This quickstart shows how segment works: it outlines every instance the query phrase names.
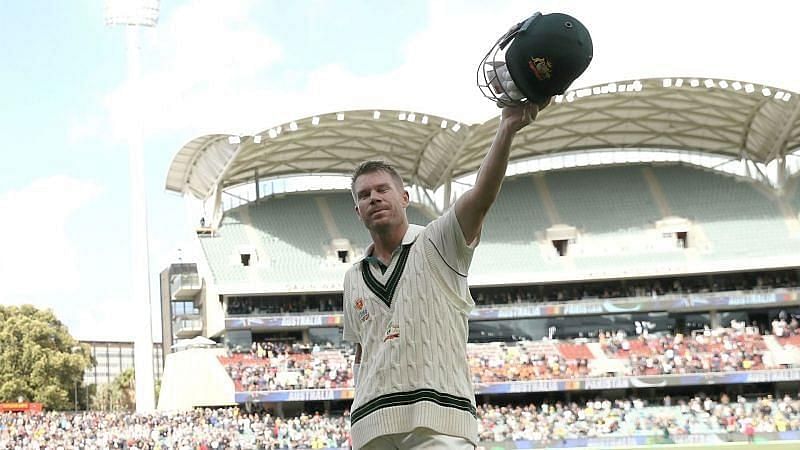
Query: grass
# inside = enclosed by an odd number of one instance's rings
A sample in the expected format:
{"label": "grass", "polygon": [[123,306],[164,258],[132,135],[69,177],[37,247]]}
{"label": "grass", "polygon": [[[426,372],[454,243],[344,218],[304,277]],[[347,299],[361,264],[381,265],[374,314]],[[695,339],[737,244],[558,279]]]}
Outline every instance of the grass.
{"label": "grass", "polygon": [[800,441],[756,441],[755,443],[741,442],[737,442],[714,444],[674,444],[652,445],[629,447],[606,447],[607,449],[620,450],[637,449],[660,450],[698,450],[721,449],[734,449],[756,447],[767,450],[796,450],[800,449]]}

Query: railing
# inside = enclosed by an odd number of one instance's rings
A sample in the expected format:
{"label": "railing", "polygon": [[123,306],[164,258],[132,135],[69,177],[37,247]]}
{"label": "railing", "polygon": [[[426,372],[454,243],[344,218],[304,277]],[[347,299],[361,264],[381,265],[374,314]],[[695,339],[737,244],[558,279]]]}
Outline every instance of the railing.
{"label": "railing", "polygon": [[[622,389],[661,388],[669,386],[680,386],[763,383],[769,383],[800,380],[800,368],[760,370],[729,372],[708,372],[702,373],[607,377],[586,377],[563,379],[547,379],[524,381],[481,383],[475,383],[474,387],[476,395],[488,395],[539,392],[609,390]],[[354,388],[346,388],[279,390],[267,391],[236,391],[235,398],[237,403],[340,400],[352,399],[354,395]]]}
{"label": "railing", "polygon": [[771,288],[746,291],[725,291],[702,293],[674,294],[598,299],[590,299],[555,302],[526,302],[504,305],[496,305],[479,307],[474,310],[470,317],[474,319],[502,319],[524,317],[543,317],[573,315],[585,315],[663,311],[677,312],[682,311],[709,311],[723,308],[727,309],[761,307],[772,307],[800,303],[800,288]]}
{"label": "railing", "polygon": [[[260,180],[258,198],[256,198],[256,192],[254,183],[250,183],[223,190],[222,205],[223,212],[255,201],[289,193],[318,192],[349,192],[351,181],[349,176],[335,175],[301,175],[264,180]],[[410,195],[410,201],[427,207],[436,212],[440,212],[440,207],[430,198],[436,194],[416,185],[408,185],[407,189]]]}
{"label": "railing", "polygon": [[173,295],[178,292],[182,290],[198,290],[202,287],[199,275],[195,273],[191,274],[177,274],[172,276],[171,283],[171,292]]}
{"label": "railing", "polygon": [[198,316],[190,316],[188,317],[179,317],[173,320],[173,328],[176,333],[189,332],[201,332],[203,328],[203,323],[202,319]]}
{"label": "railing", "polygon": [[[525,302],[506,305],[479,305],[470,313],[470,320],[486,320],[612,314],[625,314],[656,311],[680,312],[685,311],[708,311],[722,309],[781,307],[800,304],[800,288],[778,288],[744,291],[728,291],[687,294],[669,294],[657,296],[646,296],[580,300],[556,302]],[[342,310],[329,312],[312,312],[281,314],[228,315],[225,320],[227,329],[239,329],[251,327],[281,328],[286,327],[331,326],[340,325],[342,318]]]}

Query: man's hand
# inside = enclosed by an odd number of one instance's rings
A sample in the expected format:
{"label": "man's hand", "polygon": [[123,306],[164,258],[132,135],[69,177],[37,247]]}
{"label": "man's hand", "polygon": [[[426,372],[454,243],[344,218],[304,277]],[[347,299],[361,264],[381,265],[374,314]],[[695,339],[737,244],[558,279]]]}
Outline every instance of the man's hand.
{"label": "man's hand", "polygon": [[546,107],[550,104],[551,99],[548,99],[539,106],[529,102],[519,106],[505,106],[502,110],[500,126],[513,133],[515,133],[522,129],[536,119],[538,112]]}
{"label": "man's hand", "polygon": [[485,216],[498,195],[507,168],[511,145],[515,134],[535,119],[539,111],[549,105],[551,99],[549,98],[539,106],[531,103],[526,103],[520,106],[507,106],[503,108],[499,128],[490,148],[481,165],[473,188],[464,193],[457,201],[455,205],[455,212],[466,242],[471,244],[479,233]]}

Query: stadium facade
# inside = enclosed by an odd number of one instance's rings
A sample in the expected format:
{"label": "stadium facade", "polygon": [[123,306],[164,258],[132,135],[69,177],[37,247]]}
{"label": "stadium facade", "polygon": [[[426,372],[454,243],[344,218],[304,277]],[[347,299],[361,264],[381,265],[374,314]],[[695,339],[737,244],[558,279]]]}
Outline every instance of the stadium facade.
{"label": "stadium facade", "polygon": [[[580,400],[596,396],[658,398],[699,393],[796,395],[800,372],[800,338],[792,328],[800,314],[800,179],[797,174],[800,144],[800,97],[797,93],[740,81],[699,78],[667,78],[616,82],[567,92],[515,139],[509,176],[485,224],[469,278],[476,306],[470,318],[471,363],[476,371],[503,372],[503,376],[475,376],[478,401],[499,404],[546,399]],[[355,215],[346,177],[361,160],[382,159],[393,163],[409,185],[414,202],[407,211],[411,222],[424,224],[436,217],[468,186],[491,141],[498,118],[471,125],[443,117],[408,111],[362,110],[322,114],[285,123],[252,136],[211,135],[194,138],[176,154],[167,177],[166,188],[204,202],[210,212],[193,232],[198,261],[171,265],[161,273],[163,343],[166,362],[159,409],[235,404],[287,414],[307,410],[344,411],[353,395],[349,374],[351,353],[341,341],[341,285],[346,269],[361,257],[370,239]],[[322,364],[326,376],[309,384],[307,377]],[[503,368],[511,359],[535,371]],[[669,362],[662,358],[667,335]]]}
{"label": "stadium facade", "polygon": [[[90,347],[90,353],[93,363],[84,373],[83,384],[86,386],[95,385],[99,386],[113,382],[116,378],[126,370],[134,368],[134,343],[130,341],[80,341]],[[154,380],[160,380],[163,372],[163,362],[164,356],[162,351],[163,347],[161,343],[153,343],[153,356]]]}

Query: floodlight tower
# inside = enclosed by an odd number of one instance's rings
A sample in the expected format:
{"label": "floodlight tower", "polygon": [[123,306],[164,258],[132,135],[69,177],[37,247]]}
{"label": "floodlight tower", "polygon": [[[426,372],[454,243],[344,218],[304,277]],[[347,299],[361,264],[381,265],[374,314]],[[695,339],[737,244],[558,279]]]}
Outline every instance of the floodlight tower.
{"label": "floodlight tower", "polygon": [[148,236],[147,226],[146,193],[144,184],[142,108],[140,78],[140,61],[139,28],[143,26],[154,27],[158,21],[160,7],[159,0],[105,0],[105,22],[107,26],[125,25],[127,45],[127,64],[129,89],[127,97],[130,121],[127,125],[126,131],[129,148],[130,208],[131,284],[130,288],[131,300],[135,313],[136,334],[134,344],[134,357],[136,408],[137,412],[144,413],[155,410],[153,362],[153,344],[151,318]]}

